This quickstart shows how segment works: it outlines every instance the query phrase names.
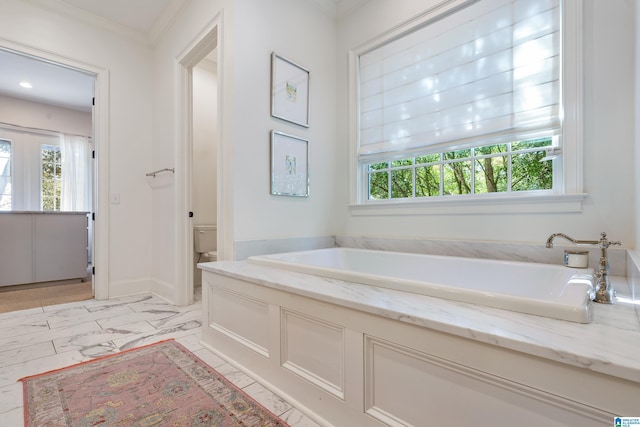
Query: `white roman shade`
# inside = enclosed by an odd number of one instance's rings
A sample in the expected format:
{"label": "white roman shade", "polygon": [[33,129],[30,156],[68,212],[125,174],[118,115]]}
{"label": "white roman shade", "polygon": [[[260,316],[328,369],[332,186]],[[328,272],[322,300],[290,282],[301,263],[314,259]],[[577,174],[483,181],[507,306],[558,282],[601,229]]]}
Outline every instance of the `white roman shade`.
{"label": "white roman shade", "polygon": [[452,149],[489,144],[495,141],[527,135],[552,135],[560,133],[560,48],[561,44],[559,0],[480,0],[428,23],[419,29],[375,48],[359,56],[359,159],[363,161],[394,155]]}

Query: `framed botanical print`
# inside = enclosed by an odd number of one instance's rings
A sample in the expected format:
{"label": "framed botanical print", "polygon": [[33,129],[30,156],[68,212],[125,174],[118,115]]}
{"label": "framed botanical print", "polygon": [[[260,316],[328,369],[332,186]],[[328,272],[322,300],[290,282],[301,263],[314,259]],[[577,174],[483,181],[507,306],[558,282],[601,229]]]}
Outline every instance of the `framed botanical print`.
{"label": "framed botanical print", "polygon": [[272,92],[271,113],[272,116],[305,127],[309,127],[309,82],[310,74],[308,70],[293,62],[278,55],[274,52],[272,55],[272,73],[271,88]]}

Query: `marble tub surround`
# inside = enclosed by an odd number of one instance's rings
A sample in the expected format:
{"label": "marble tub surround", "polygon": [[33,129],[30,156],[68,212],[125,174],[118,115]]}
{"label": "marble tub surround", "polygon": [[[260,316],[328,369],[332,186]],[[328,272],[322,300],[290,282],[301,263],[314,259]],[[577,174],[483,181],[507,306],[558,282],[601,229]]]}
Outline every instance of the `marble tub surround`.
{"label": "marble tub surround", "polygon": [[[452,256],[490,259],[551,264],[563,264],[565,250],[580,250],[589,252],[589,267],[595,269],[599,266],[600,251],[597,247],[585,246],[579,246],[567,244],[561,239],[555,240],[553,248],[545,248],[547,236],[541,236],[540,243],[519,243],[479,241],[437,240],[383,237],[337,236],[335,240],[336,246],[389,251]],[[627,250],[619,247],[609,247],[608,254],[611,275],[618,276],[627,276]],[[593,236],[584,238],[599,239],[599,232]]]}
{"label": "marble tub surround", "polygon": [[[637,350],[640,346],[640,320],[637,315],[635,304],[620,302],[614,305],[594,304],[594,315],[591,324],[581,324],[468,304],[431,297],[308,275],[254,264],[247,261],[223,261],[223,262],[199,264],[203,270],[326,302],[442,332],[588,370],[640,383],[640,359],[637,355]],[[620,297],[631,295],[626,277],[611,277]]]}
{"label": "marble tub surround", "polygon": [[251,256],[303,250],[321,249],[336,246],[334,236],[322,236],[320,237],[302,237],[274,239],[267,239],[240,241],[234,242],[235,248],[234,260],[243,260]]}
{"label": "marble tub surround", "polygon": [[320,427],[292,405],[270,391],[264,386],[201,346],[202,304],[200,295],[196,294],[195,303],[185,307],[177,307],[156,296],[146,294],[101,301],[92,300],[24,310],[0,314],[0,415],[3,426],[23,426],[23,400],[22,385],[17,379],[43,372],[60,368],[131,348],[171,338],[180,343],[293,427]]}

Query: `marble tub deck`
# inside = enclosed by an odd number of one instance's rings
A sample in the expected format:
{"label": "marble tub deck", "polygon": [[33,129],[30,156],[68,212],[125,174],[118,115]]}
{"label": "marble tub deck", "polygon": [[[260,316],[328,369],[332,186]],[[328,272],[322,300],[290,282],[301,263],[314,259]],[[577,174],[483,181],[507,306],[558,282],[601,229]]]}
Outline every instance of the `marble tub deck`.
{"label": "marble tub deck", "polygon": [[587,325],[437,298],[303,274],[260,265],[246,261],[223,261],[219,262],[198,264],[203,270],[281,290],[408,323],[551,360],[640,383],[640,306],[623,297],[631,295],[627,278],[612,276],[611,281],[617,291],[618,299],[615,304],[609,305],[593,303],[593,321]]}
{"label": "marble tub deck", "polygon": [[24,426],[22,383],[17,382],[20,378],[71,365],[94,358],[170,338],[175,339],[267,408],[294,427],[318,427],[318,425],[291,405],[201,346],[202,301],[199,294],[194,304],[184,307],[176,307],[157,297],[150,295],[140,295],[104,301],[91,300],[0,314],[0,414],[2,426],[13,427]]}

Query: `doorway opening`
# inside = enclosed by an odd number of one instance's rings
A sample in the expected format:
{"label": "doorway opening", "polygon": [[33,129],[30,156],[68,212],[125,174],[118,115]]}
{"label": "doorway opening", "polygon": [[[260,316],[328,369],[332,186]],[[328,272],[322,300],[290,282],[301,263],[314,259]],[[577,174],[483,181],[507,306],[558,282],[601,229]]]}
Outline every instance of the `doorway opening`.
{"label": "doorway opening", "polygon": [[192,263],[194,288],[194,299],[199,299],[201,295],[202,273],[197,267],[197,263],[217,261],[217,109],[217,51],[214,49],[201,61],[192,68],[192,106],[191,183],[191,202],[193,215],[192,220],[194,243],[193,259]]}
{"label": "doorway opening", "polygon": [[[178,58],[180,67],[179,106],[178,130],[180,137],[177,142],[178,164],[182,166],[177,168],[176,181],[177,255],[176,253],[177,291],[175,300],[178,305],[188,305],[201,296],[194,293],[201,289],[193,283],[199,281],[199,272],[196,267],[197,262],[216,257],[212,252],[220,253],[219,233],[223,228],[218,211],[221,183],[219,147],[221,140],[220,81],[219,17],[215,17]],[[215,229],[215,247],[208,246],[206,251],[197,254],[194,238],[195,226],[199,231]]]}
{"label": "doorway opening", "polygon": [[[0,109],[0,129],[11,152],[6,155],[5,173],[0,179],[5,213],[2,218],[17,217],[12,211],[31,212],[32,240],[30,248],[22,256],[32,256],[30,277],[12,278],[8,284],[36,290],[45,286],[60,286],[83,280],[91,285],[90,296],[102,299],[108,298],[107,253],[103,249],[107,244],[108,209],[101,208],[99,193],[107,179],[107,156],[100,156],[102,141],[106,141],[106,110],[108,91],[106,71],[28,47],[0,41],[0,50],[3,66],[7,71],[0,82],[0,94],[4,105],[12,108]],[[17,79],[20,73],[20,79],[32,84],[32,91],[26,93],[14,91],[8,79]],[[61,237],[61,246],[51,241],[53,234],[49,230],[66,230]],[[61,216],[37,216],[42,211],[62,211]],[[95,275],[92,267],[99,264],[105,267],[101,275]],[[39,230],[44,230],[45,240],[39,240]],[[9,269],[2,269],[18,274],[15,264]],[[68,260],[55,260],[68,253]],[[102,216],[99,221],[94,219],[99,210]],[[27,223],[26,216],[17,220]],[[72,247],[68,252],[59,248]],[[70,239],[67,231],[76,236]],[[70,294],[70,301],[78,297]]]}

